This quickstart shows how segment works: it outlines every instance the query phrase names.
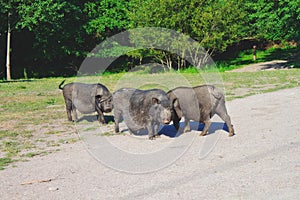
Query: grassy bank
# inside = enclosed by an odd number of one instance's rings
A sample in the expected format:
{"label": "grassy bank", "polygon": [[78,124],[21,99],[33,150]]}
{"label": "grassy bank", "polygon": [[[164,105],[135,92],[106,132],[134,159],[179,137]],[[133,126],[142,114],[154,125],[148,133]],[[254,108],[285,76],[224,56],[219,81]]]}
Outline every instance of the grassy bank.
{"label": "grassy bank", "polygon": [[[74,125],[66,120],[66,116],[63,98],[58,86],[64,78],[49,78],[45,79],[35,79],[23,81],[4,82],[0,82],[0,97],[1,101],[0,110],[0,169],[12,163],[17,160],[25,161],[32,157],[43,155],[60,150],[62,146],[77,141],[76,129]],[[100,82],[105,85],[112,91],[114,91],[122,87],[132,87],[145,89],[154,88],[160,88],[166,91],[178,86],[193,86],[207,83],[212,83],[225,90],[227,100],[230,100],[256,94],[278,90],[280,89],[300,86],[300,70],[294,69],[289,70],[271,71],[265,71],[246,73],[223,72],[219,73],[215,72],[197,73],[184,73],[170,72],[154,74],[138,73],[124,73],[101,76],[96,76],[75,78],[66,78],[66,84],[73,81],[86,82]]]}
{"label": "grassy bank", "polygon": [[243,67],[246,65],[262,62],[265,62],[275,60],[284,60],[288,61],[286,66],[292,66],[295,68],[300,68],[300,47],[298,47],[286,45],[287,46],[280,46],[282,47],[274,46],[267,49],[258,49],[257,52],[257,59],[255,62],[253,59],[253,51],[252,49],[239,52],[235,54],[231,53],[228,57],[224,56],[222,60],[216,60],[215,62],[217,66],[217,67],[221,72],[230,70]]}

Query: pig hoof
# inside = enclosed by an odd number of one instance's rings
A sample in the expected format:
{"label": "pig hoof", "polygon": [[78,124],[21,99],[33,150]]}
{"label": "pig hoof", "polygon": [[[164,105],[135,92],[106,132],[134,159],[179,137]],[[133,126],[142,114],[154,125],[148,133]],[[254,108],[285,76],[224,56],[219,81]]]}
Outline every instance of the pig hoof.
{"label": "pig hoof", "polygon": [[156,138],[153,136],[149,136],[149,140],[154,140]]}
{"label": "pig hoof", "polygon": [[102,125],[106,125],[106,122],[104,121],[99,121],[99,124]]}
{"label": "pig hoof", "polygon": [[207,135],[207,132],[202,132],[198,135],[203,136]]}
{"label": "pig hoof", "polygon": [[184,133],[192,131],[189,129],[184,129],[183,133],[184,131]]}
{"label": "pig hoof", "polygon": [[231,137],[235,135],[234,133],[229,133],[229,135],[227,136]]}

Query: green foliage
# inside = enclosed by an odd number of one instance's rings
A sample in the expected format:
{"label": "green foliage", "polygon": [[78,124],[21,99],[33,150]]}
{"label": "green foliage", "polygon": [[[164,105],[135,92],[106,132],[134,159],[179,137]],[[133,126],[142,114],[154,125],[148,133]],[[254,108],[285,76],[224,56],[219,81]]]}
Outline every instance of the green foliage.
{"label": "green foliage", "polygon": [[[199,68],[203,68],[209,55],[216,51],[221,52],[225,50],[227,46],[243,37],[243,19],[246,14],[243,8],[242,2],[220,0],[216,1],[192,0],[188,1],[174,0],[163,1],[157,0],[146,0],[142,1],[136,0],[131,0],[130,4],[128,16],[130,20],[129,28],[144,27],[160,27],[173,30],[175,32],[166,31],[162,29],[156,32],[151,30],[143,31],[138,30],[131,33],[131,42],[141,46],[151,48],[155,52],[153,58],[157,61],[169,67],[170,69],[174,67],[179,70],[186,67],[186,60]],[[206,55],[202,48],[204,48],[210,53]],[[191,37],[198,42],[191,42],[189,39]],[[199,54],[204,58],[199,59]],[[176,33],[184,33],[184,36]]]}
{"label": "green foliage", "polygon": [[[238,3],[232,0],[228,1],[220,0],[216,1],[192,0],[188,1],[174,0],[163,1],[157,0],[144,0],[146,1],[132,0],[131,3],[131,10],[128,15],[130,19],[130,27],[161,27],[179,31],[197,40],[204,48],[214,50],[223,51],[230,44],[240,38],[241,38],[242,34],[240,30],[243,24],[242,20],[246,14],[243,10],[242,1]],[[161,40],[165,38],[158,38]]]}
{"label": "green foliage", "polygon": [[108,0],[104,1],[89,1],[84,4],[84,12],[88,14],[89,20],[86,26],[85,24],[85,29],[89,34],[93,33],[97,38],[104,39],[109,36],[113,35],[123,30],[127,27],[128,22],[126,14],[128,7],[128,1],[124,0]]}
{"label": "green foliage", "polygon": [[[33,0],[29,1],[19,0],[0,0],[0,53],[4,54],[6,49],[5,42],[8,25],[12,30],[12,73],[15,73],[14,77],[31,77],[75,75],[85,56],[99,43],[112,36],[125,30],[141,27],[157,27],[170,29],[177,33],[182,33],[195,40],[199,43],[189,49],[185,47],[186,40],[180,40],[176,43],[168,39],[174,36],[167,33],[159,35],[148,32],[129,38],[131,44],[136,45],[128,47],[124,44],[116,43],[113,48],[103,50],[99,55],[106,57],[121,55],[127,56],[119,66],[121,71],[137,64],[143,64],[143,62],[158,62],[174,69],[182,69],[188,66],[182,58],[187,57],[196,65],[201,62],[190,52],[198,52],[203,47],[212,55],[226,51],[227,47],[243,39],[248,38],[282,42],[287,41],[300,42],[300,0],[242,0],[238,1],[230,0],[215,0],[211,1],[199,0],[108,0],[104,1],[92,0],[67,1],[63,0]],[[6,56],[2,55],[0,59],[0,76],[5,77],[4,65]],[[160,48],[166,46],[171,49]],[[175,48],[177,53],[172,52]]]}
{"label": "green foliage", "polygon": [[17,26],[19,26],[22,28],[27,28],[32,31],[36,26],[47,23],[48,25],[53,24],[57,26],[59,26],[59,22],[63,19],[64,15],[62,11],[64,7],[65,7],[67,3],[65,2],[57,2],[50,0],[36,0],[32,1],[24,1],[23,3],[19,4],[17,11],[18,11],[19,19]]}
{"label": "green foliage", "polygon": [[300,0],[257,0],[253,1],[247,1],[246,8],[249,14],[246,20],[250,22],[249,31],[254,37],[258,37],[263,38],[269,40],[291,40],[300,41]]}

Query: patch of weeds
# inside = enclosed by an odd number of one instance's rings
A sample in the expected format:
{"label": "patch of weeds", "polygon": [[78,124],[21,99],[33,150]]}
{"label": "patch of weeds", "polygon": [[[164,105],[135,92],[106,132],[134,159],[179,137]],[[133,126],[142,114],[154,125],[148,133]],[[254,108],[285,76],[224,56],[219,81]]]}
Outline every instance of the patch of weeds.
{"label": "patch of weeds", "polygon": [[87,128],[86,128],[82,131],[94,131],[98,129],[98,127],[89,127]]}
{"label": "patch of weeds", "polygon": [[36,95],[39,96],[46,96],[42,93],[40,92]]}
{"label": "patch of weeds", "polygon": [[39,151],[37,152],[30,152],[22,155],[22,157],[26,157],[30,158],[41,155],[46,155],[49,153],[45,151]]}
{"label": "patch of weeds", "polygon": [[45,102],[49,105],[55,105],[56,101],[57,102],[55,98],[51,98],[49,99]]}
{"label": "patch of weeds", "polygon": [[115,133],[111,132],[103,132],[105,133],[100,133],[96,135],[103,136],[112,136],[117,135]]}
{"label": "patch of weeds", "polygon": [[0,133],[0,139],[8,137],[11,138],[17,137],[19,134],[19,133],[12,131],[14,132],[12,132],[8,130],[1,130]]}
{"label": "patch of weeds", "polygon": [[69,142],[68,141],[64,139],[60,139],[59,141],[58,139],[58,143],[64,144]]}
{"label": "patch of weeds", "polygon": [[56,131],[52,130],[54,131],[49,131],[44,134],[50,135],[59,134],[62,132],[60,131]]}
{"label": "patch of weeds", "polygon": [[32,131],[24,131],[24,133],[23,131],[21,135],[23,138],[27,138],[28,139],[32,137],[33,136]]}
{"label": "patch of weeds", "polygon": [[39,155],[39,152],[32,152],[22,155],[24,157],[30,157],[31,158],[35,156]]}
{"label": "patch of weeds", "polygon": [[47,141],[44,139],[36,139],[35,142],[42,142],[43,143]]}
{"label": "patch of weeds", "polygon": [[109,125],[113,125],[114,123],[114,121],[109,121],[108,123]]}
{"label": "patch of weeds", "polygon": [[4,141],[2,142],[3,146],[3,151],[5,151],[8,158],[9,157],[17,156],[20,151],[20,146],[19,148],[20,143],[15,141]]}
{"label": "patch of weeds", "polygon": [[68,139],[62,139],[58,140],[58,143],[64,144],[68,144],[77,142],[79,140],[75,138],[70,138]]}
{"label": "patch of weeds", "polygon": [[21,89],[26,89],[26,86],[22,85],[17,88]]}
{"label": "patch of weeds", "polygon": [[191,66],[182,70],[180,70],[180,73],[185,73],[194,74],[198,74],[199,73],[199,69],[198,69],[195,67]]}
{"label": "patch of weeds", "polygon": [[71,138],[67,140],[70,142],[68,143],[74,143],[79,141],[79,139],[77,138]]}
{"label": "patch of weeds", "polygon": [[36,145],[33,144],[29,141],[25,141],[21,146],[22,149],[31,149],[36,148]]}
{"label": "patch of weeds", "polygon": [[14,161],[10,158],[8,157],[7,157],[3,158],[0,158],[0,170],[1,170],[5,169],[3,168]]}
{"label": "patch of weeds", "polygon": [[61,145],[59,143],[54,141],[55,140],[49,140],[51,141],[47,141],[47,147],[56,147]]}

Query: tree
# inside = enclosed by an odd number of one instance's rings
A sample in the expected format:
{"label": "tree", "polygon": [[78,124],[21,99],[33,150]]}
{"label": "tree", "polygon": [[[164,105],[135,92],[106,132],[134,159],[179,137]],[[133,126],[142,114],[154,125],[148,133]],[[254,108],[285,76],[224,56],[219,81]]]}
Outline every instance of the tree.
{"label": "tree", "polygon": [[279,40],[291,40],[300,41],[300,0],[256,0],[254,1],[247,1],[246,6],[247,10],[249,14],[247,19],[246,19],[249,23],[249,32],[253,36],[257,38],[261,38],[274,41]]}
{"label": "tree", "polygon": [[87,33],[92,34],[101,41],[108,37],[120,32],[126,29],[128,24],[128,19],[126,15],[126,11],[128,8],[128,0],[108,0],[104,1],[92,0],[84,3],[84,11],[88,17],[88,21],[86,25],[85,24],[85,29]]}
{"label": "tree", "polygon": [[12,7],[20,2],[17,0],[15,1],[10,1],[4,2],[6,1],[0,1],[1,13],[1,18],[6,22],[5,27],[6,25],[6,31],[5,31],[7,36],[6,51],[6,78],[7,80],[11,80],[11,76],[10,59],[10,51],[11,37],[11,33],[14,25],[13,22],[13,18],[15,15],[15,11]]}
{"label": "tree", "polygon": [[[84,51],[91,48],[86,42],[86,33],[82,25],[86,23],[86,18],[82,11],[84,1],[45,0],[34,0],[30,1],[16,0],[11,0],[9,1],[0,1],[0,15],[7,23],[5,24],[7,37],[7,80],[11,79],[10,70],[10,56],[9,52],[11,51],[10,44],[10,36],[12,32],[30,32],[34,37],[34,43],[29,45],[36,50],[36,55],[30,55],[33,62],[37,62],[42,61],[44,67],[46,63],[50,63],[53,65],[57,65],[57,63],[65,63],[68,61],[73,62],[74,58],[82,56]],[[40,66],[35,66],[36,71]]]}
{"label": "tree", "polygon": [[1,18],[6,20],[7,47],[6,45],[7,52],[6,61],[6,79],[11,81],[10,51],[11,53],[11,35],[13,31],[22,29],[27,28],[28,30],[32,30],[34,26],[38,25],[42,22],[45,22],[52,19],[50,16],[57,18],[59,18],[62,16],[55,12],[64,4],[55,3],[51,0],[35,0],[31,1],[13,0],[8,1],[0,1],[0,6],[2,7],[1,12]]}
{"label": "tree", "polygon": [[[184,49],[184,42],[178,43],[173,45],[177,46],[179,45],[181,49],[181,53],[179,54],[164,55],[165,51],[161,52],[161,57],[165,57],[166,63],[170,63],[169,59],[173,60],[173,63],[177,63],[178,69],[185,66],[185,62],[180,59],[187,50],[191,59],[197,61],[196,65],[200,66],[207,57],[216,51],[219,52],[225,51],[226,47],[236,41],[243,37],[243,21],[246,14],[243,5],[243,1],[237,2],[233,0],[226,1],[222,0],[207,1],[205,0],[188,0],[190,1],[172,0],[161,1],[159,0],[131,0],[130,5],[129,16],[131,28],[140,27],[161,27],[170,29],[184,34],[198,41],[197,47],[195,42],[190,49]],[[203,47],[207,50],[208,54],[203,56],[199,56],[198,53],[203,51]],[[192,49],[196,53],[191,53]]]}

